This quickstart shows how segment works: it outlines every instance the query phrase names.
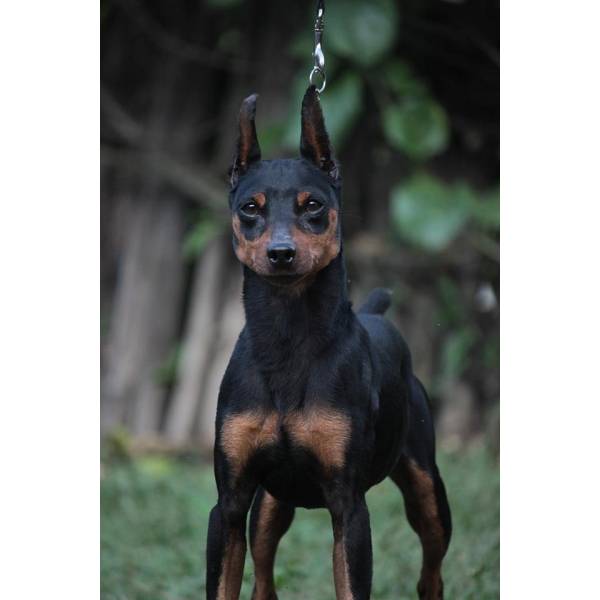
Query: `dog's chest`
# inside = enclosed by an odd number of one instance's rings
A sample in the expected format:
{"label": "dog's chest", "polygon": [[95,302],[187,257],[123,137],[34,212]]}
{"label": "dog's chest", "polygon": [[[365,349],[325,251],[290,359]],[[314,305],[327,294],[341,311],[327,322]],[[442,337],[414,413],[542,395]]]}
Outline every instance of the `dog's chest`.
{"label": "dog's chest", "polygon": [[280,449],[279,456],[286,456],[290,451],[303,450],[314,456],[324,469],[341,468],[345,460],[345,455],[351,432],[351,424],[349,416],[330,407],[319,406],[283,414],[274,411],[269,413],[253,412],[237,413],[226,418],[221,428],[220,437],[220,444],[234,473],[239,475],[259,451],[267,449]]}

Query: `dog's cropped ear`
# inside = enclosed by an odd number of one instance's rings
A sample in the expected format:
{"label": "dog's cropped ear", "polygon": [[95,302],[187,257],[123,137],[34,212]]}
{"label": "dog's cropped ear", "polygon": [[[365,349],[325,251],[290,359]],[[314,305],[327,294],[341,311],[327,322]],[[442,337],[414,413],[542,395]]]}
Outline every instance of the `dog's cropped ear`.
{"label": "dog's cropped ear", "polygon": [[240,109],[239,118],[239,135],[237,143],[236,152],[232,166],[230,170],[230,183],[233,188],[236,185],[239,177],[244,174],[251,165],[261,159],[261,152],[257,137],[255,124],[256,102],[259,95],[253,94],[243,101]]}
{"label": "dog's cropped ear", "polygon": [[326,129],[318,92],[312,84],[307,90],[302,101],[301,118],[301,135],[300,150],[301,156],[312,162],[320,169],[324,171],[334,179],[338,179],[339,175],[338,169],[333,156],[333,150]]}

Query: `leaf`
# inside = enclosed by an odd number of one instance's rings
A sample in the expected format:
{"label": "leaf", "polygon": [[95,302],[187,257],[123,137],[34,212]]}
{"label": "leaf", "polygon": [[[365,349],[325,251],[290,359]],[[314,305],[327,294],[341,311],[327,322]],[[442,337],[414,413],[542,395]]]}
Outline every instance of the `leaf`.
{"label": "leaf", "polygon": [[441,152],[447,147],[449,136],[449,122],[444,108],[431,97],[426,84],[415,75],[410,65],[401,60],[395,59],[387,62],[381,70],[380,78],[386,88],[388,101],[394,99],[395,103],[388,104],[382,111],[382,125],[385,137],[392,147],[402,151],[414,159],[421,160],[429,158]]}
{"label": "leaf", "polygon": [[447,147],[449,136],[449,128],[447,116],[441,105],[431,99],[422,99],[408,98],[397,104],[387,106],[382,112],[382,124],[385,137],[391,146],[406,153],[411,158],[420,160],[427,159],[443,151]]}
{"label": "leaf", "polygon": [[404,61],[397,59],[392,59],[385,64],[382,70],[381,79],[386,86],[392,93],[401,98],[407,97],[416,98],[424,98],[429,96],[429,92],[425,83],[418,78],[414,73],[410,65]]}
{"label": "leaf", "polygon": [[332,0],[328,3],[325,15],[325,28],[324,47],[326,53],[329,46],[337,54],[350,60],[363,67],[371,66],[384,56],[391,48],[396,38],[398,18],[397,4],[392,0]]}
{"label": "leaf", "polygon": [[425,174],[419,174],[410,179],[407,183],[392,189],[391,208],[392,223],[396,231],[402,238],[415,245],[430,251],[440,251],[447,247],[459,234],[468,222],[473,195],[469,187],[462,183],[447,185]]}
{"label": "leaf", "polygon": [[[347,73],[336,79],[321,97],[321,101],[327,130],[335,150],[339,152],[343,146],[362,109],[363,100],[362,81],[355,73]],[[283,143],[288,148],[298,149],[300,141],[300,105],[296,100],[293,107],[288,116]],[[302,98],[308,85],[305,77],[295,80],[293,98]]]}

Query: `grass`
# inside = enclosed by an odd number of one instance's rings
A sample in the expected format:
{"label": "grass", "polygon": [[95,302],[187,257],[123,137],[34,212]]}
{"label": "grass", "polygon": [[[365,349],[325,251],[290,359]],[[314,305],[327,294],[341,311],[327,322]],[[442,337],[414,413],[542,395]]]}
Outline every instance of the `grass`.
{"label": "grass", "polygon": [[[208,465],[149,456],[130,462],[105,465],[101,491],[102,510],[101,531],[101,595],[104,600],[197,600],[204,597],[204,555],[208,514],[216,499],[212,470]],[[482,448],[459,454],[439,454],[439,465],[446,484],[453,514],[454,530],[452,542],[444,564],[446,599],[485,600],[499,598],[499,474],[497,464]],[[420,545],[405,518],[401,496],[393,484],[386,480],[367,494],[371,519],[374,558],[373,599],[414,599],[420,564]],[[275,574],[280,600],[326,600],[334,598],[331,561],[332,537],[329,517],[326,511],[298,509],[291,529],[282,540],[277,557]],[[241,599],[249,599],[252,587],[252,563],[247,556]]]}

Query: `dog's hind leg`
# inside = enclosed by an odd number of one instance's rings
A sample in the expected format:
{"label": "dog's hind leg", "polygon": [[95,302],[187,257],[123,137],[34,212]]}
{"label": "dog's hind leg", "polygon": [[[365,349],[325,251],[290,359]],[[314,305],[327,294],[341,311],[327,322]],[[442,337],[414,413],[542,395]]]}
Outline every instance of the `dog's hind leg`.
{"label": "dog's hind leg", "polygon": [[451,516],[444,485],[435,462],[435,447],[433,427],[424,389],[414,377],[414,382],[411,386],[411,414],[406,453],[400,458],[390,477],[399,487],[404,497],[407,517],[412,527],[419,536],[422,547],[423,556],[421,574],[417,589],[420,600],[443,600],[443,583],[441,575],[441,565],[449,544],[451,535]]}
{"label": "dog's hind leg", "polygon": [[277,595],[275,590],[273,573],[276,550],[280,540],[290,526],[294,516],[294,507],[277,500],[264,489],[259,487],[255,497],[250,516],[250,545],[255,568],[255,584],[251,600],[277,600]]}
{"label": "dog's hind leg", "polygon": [[441,574],[441,567],[449,542],[450,532],[449,511],[444,487],[436,466],[433,474],[422,468],[411,458],[401,458],[394,471],[390,476],[403,493],[408,520],[420,539],[422,547],[423,559],[420,580],[417,588],[420,600],[443,600],[443,584]]}

